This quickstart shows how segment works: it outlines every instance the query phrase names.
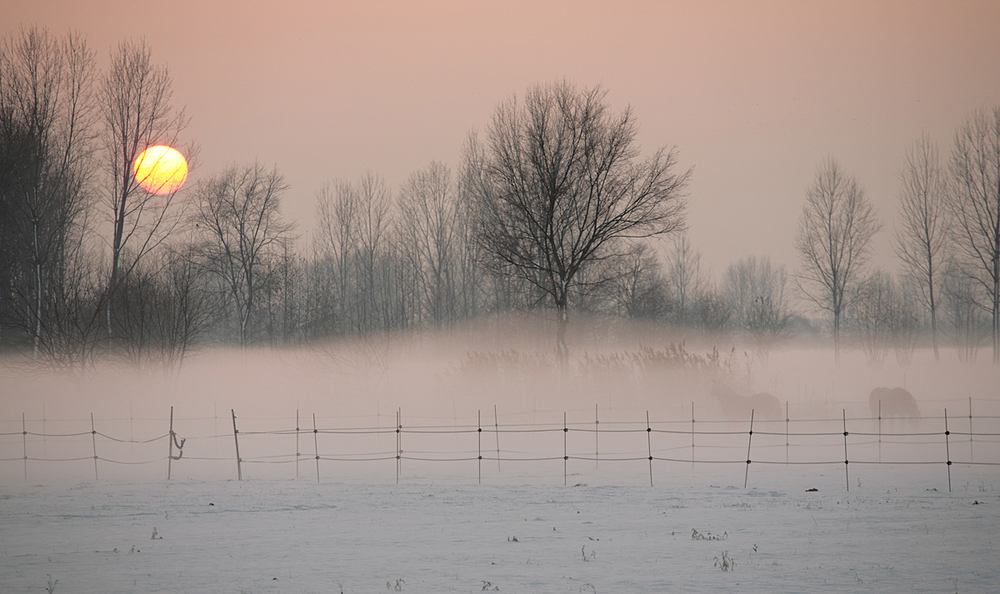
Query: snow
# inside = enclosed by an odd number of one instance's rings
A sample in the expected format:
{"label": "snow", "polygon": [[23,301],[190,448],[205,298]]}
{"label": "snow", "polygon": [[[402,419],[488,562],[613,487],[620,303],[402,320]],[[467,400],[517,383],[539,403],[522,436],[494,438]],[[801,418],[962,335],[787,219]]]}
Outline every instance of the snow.
{"label": "snow", "polygon": [[[751,472],[751,487],[742,487],[743,469],[728,466],[713,473],[672,464],[660,466],[656,486],[572,483],[470,484],[469,480],[405,476],[401,484],[279,479],[236,481],[83,482],[69,486],[0,486],[0,581],[9,592],[43,592],[52,579],[57,592],[345,592],[378,592],[398,588],[411,592],[531,592],[708,592],[712,591],[883,592],[991,592],[1000,584],[995,542],[1000,526],[1000,496],[995,469],[956,466],[954,493],[927,484],[941,484],[942,472],[894,466],[870,467],[856,471],[849,493],[842,472],[776,467]],[[718,566],[723,557],[735,563],[725,572]]]}

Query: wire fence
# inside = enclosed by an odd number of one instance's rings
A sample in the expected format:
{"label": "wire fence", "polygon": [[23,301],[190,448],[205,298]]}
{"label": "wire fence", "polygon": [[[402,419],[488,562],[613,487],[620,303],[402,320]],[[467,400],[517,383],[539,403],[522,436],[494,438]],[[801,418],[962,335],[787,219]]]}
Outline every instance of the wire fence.
{"label": "wire fence", "polygon": [[[107,474],[132,479],[136,473],[114,469],[141,467],[157,469],[169,480],[177,476],[242,479],[269,476],[321,479],[360,476],[402,479],[432,475],[442,469],[451,475],[474,477],[478,483],[508,476],[560,477],[564,485],[582,469],[609,469],[647,476],[650,485],[673,465],[739,467],[746,488],[754,465],[801,467],[842,467],[847,491],[851,486],[851,465],[895,465],[940,467],[952,488],[952,466],[1000,467],[1000,415],[974,415],[970,397],[967,414],[939,414],[907,418],[848,416],[844,409],[839,418],[790,418],[786,403],[784,419],[761,419],[752,411],[747,419],[696,419],[693,405],[690,419],[658,420],[647,411],[638,419],[610,418],[595,405],[592,413],[562,413],[561,422],[502,422],[497,406],[466,420],[414,417],[412,424],[399,408],[391,424],[358,422],[359,418],[319,418],[314,414],[289,418],[240,418],[232,408],[226,417],[175,418],[172,406],[168,419],[145,418],[29,419],[22,413],[18,430],[0,431],[0,475],[6,480],[32,480],[42,466],[58,466],[57,475],[92,465],[92,478],[97,481]],[[48,430],[50,425],[65,425],[68,431]],[[14,421],[1,421],[0,427],[10,428]]]}

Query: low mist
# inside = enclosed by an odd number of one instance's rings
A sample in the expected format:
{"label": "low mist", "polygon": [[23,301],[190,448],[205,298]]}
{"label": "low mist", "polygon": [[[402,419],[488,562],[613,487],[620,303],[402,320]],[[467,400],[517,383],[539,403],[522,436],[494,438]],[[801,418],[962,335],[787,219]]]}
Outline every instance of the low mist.
{"label": "low mist", "polygon": [[[335,480],[394,480],[397,413],[403,429],[402,477],[455,476],[481,477],[486,466],[489,480],[552,479],[603,466],[609,481],[626,476],[645,481],[647,453],[661,460],[737,461],[746,456],[749,413],[719,399],[718,385],[742,397],[769,392],[780,404],[779,415],[755,411],[756,458],[771,461],[843,461],[845,419],[854,446],[853,458],[890,461],[943,460],[943,416],[947,408],[956,445],[952,457],[998,462],[996,444],[980,438],[972,445],[968,435],[971,411],[977,432],[995,431],[1000,408],[996,367],[933,361],[931,351],[917,350],[911,365],[868,366],[862,354],[847,350],[835,368],[832,349],[801,344],[771,351],[766,357],[727,343],[671,341],[667,329],[600,331],[595,324],[578,323],[567,368],[560,370],[546,325],[496,323],[432,334],[376,336],[290,349],[205,350],[187,358],[180,370],[140,369],[104,360],[85,372],[51,373],[8,357],[2,370],[5,397],[0,402],[0,475],[5,480],[114,479],[165,478],[171,406],[177,440],[189,439],[180,458],[171,461],[172,478],[236,478],[232,413],[239,425],[243,478],[316,476],[315,454],[324,457],[319,473]],[[868,396],[875,387],[903,387],[914,395],[921,419],[874,418]],[[90,462],[95,448],[101,459],[97,471]],[[646,443],[647,412],[652,441]],[[564,452],[573,459],[563,467]]]}

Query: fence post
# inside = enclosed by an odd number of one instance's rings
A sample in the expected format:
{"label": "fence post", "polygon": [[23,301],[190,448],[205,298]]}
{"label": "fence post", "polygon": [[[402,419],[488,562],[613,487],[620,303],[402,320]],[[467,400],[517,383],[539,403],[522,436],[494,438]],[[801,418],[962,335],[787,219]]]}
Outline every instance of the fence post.
{"label": "fence post", "polygon": [[482,433],[481,410],[477,410],[477,424],[478,428],[477,431],[478,465],[478,484],[481,484],[482,451],[481,441]]}
{"label": "fence post", "polygon": [[949,439],[950,433],[948,426],[947,407],[944,410],[944,417],[946,452],[946,462],[948,478],[949,492],[952,492],[951,469],[952,462],[950,456],[950,448]]}
{"label": "fence post", "polygon": [[241,481],[242,479],[241,463],[242,461],[240,457],[238,441],[238,431],[236,421],[236,417],[234,409],[231,410],[233,425],[235,447],[238,472],[238,480]]}
{"label": "fence post", "polygon": [[651,451],[651,429],[649,417],[649,412],[647,409],[646,413],[647,433],[647,444],[648,460],[649,468],[650,486],[653,487],[653,473],[652,469],[653,457]]}
{"label": "fence post", "polygon": [[497,456],[498,472],[500,471],[500,462],[501,454],[500,456],[499,437],[499,431],[498,418],[497,405],[494,405],[495,421],[495,435],[497,452]]}
{"label": "fence post", "polygon": [[846,409],[842,409],[843,427],[845,458],[845,479],[848,493],[850,489],[849,474],[848,466],[849,464],[848,447],[847,438],[849,434],[846,427]]}
{"label": "fence post", "polygon": [[973,441],[974,440],[973,427],[972,397],[969,396],[969,425],[970,447],[970,462],[974,462],[974,450]]}
{"label": "fence post", "polygon": [[691,457],[692,469],[695,465],[695,404],[693,400],[691,403]]}
{"label": "fence post", "polygon": [[597,403],[595,403],[595,469],[599,468],[599,422],[598,407]]}
{"label": "fence post", "polygon": [[296,478],[299,478],[300,447],[300,418],[299,409],[296,409],[296,457],[295,462]]}
{"label": "fence post", "polygon": [[315,413],[312,413],[314,430],[313,428],[314,440],[314,451],[316,467],[316,473],[317,483],[321,482],[320,481],[320,456],[318,452],[318,431],[317,426],[316,417]]}
{"label": "fence post", "polygon": [[563,427],[564,435],[564,486],[566,486],[568,482],[567,478],[568,476],[568,454],[567,443],[568,433],[567,418],[567,414],[568,413],[564,412],[564,429]]}
{"label": "fence post", "polygon": [[96,432],[93,413],[91,413],[92,439],[93,454],[95,475],[95,481],[98,480],[98,463],[97,465],[98,456],[96,450]]}
{"label": "fence post", "polygon": [[881,404],[881,398],[878,401],[878,416],[877,420],[878,424],[878,462],[881,463],[882,430]]}
{"label": "fence post", "polygon": [[750,426],[748,436],[748,449],[746,462],[745,479],[744,488],[746,488],[748,483],[748,475],[749,469],[751,462],[751,446],[753,431],[754,409],[751,410]]}
{"label": "fence post", "polygon": [[789,404],[786,399],[786,420],[785,418],[786,426],[786,466],[789,462],[789,424],[790,420],[789,415]]}
{"label": "fence post", "polygon": [[[27,483],[27,463],[28,459],[26,449],[26,438],[27,434],[26,427],[25,415],[22,411],[22,446],[23,450],[24,472],[24,479]],[[44,424],[43,426],[43,435],[44,433]]]}
{"label": "fence post", "polygon": [[[171,480],[172,469],[174,432],[173,428],[174,408],[172,405],[170,409],[169,427],[168,434],[168,473],[167,480]],[[130,415],[131,417],[131,410]]]}
{"label": "fence post", "polygon": [[398,485],[401,469],[401,458],[402,454],[401,441],[401,431],[402,427],[401,422],[401,407],[397,408],[396,419],[396,482]]}

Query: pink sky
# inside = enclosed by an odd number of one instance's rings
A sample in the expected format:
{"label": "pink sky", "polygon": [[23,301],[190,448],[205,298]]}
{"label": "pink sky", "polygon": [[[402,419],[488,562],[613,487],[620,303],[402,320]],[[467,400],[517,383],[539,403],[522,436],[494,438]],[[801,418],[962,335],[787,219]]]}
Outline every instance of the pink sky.
{"label": "pink sky", "polygon": [[189,181],[208,175],[233,162],[276,164],[291,185],[284,210],[308,243],[317,188],[327,179],[355,178],[367,169],[379,172],[397,189],[410,173],[436,159],[458,168],[461,144],[470,130],[485,128],[496,104],[534,83],[567,78],[584,86],[604,84],[614,107],[633,106],[644,150],[677,145],[682,167],[695,166],[689,201],[690,236],[715,275],[737,258],[756,253],[796,267],[793,242],[804,193],[823,157],[833,156],[863,183],[887,225],[877,240],[882,265],[894,267],[890,244],[901,162],[907,145],[926,130],[948,155],[954,130],[973,110],[1000,103],[1000,1],[735,2],[320,2],[249,0],[148,2],[144,1],[11,0],[0,5],[0,27],[4,34],[34,23],[58,34],[70,28],[84,32],[104,67],[110,46],[123,39],[145,37],[174,79],[174,105],[186,107],[192,121],[185,135],[201,146],[200,165]]}

